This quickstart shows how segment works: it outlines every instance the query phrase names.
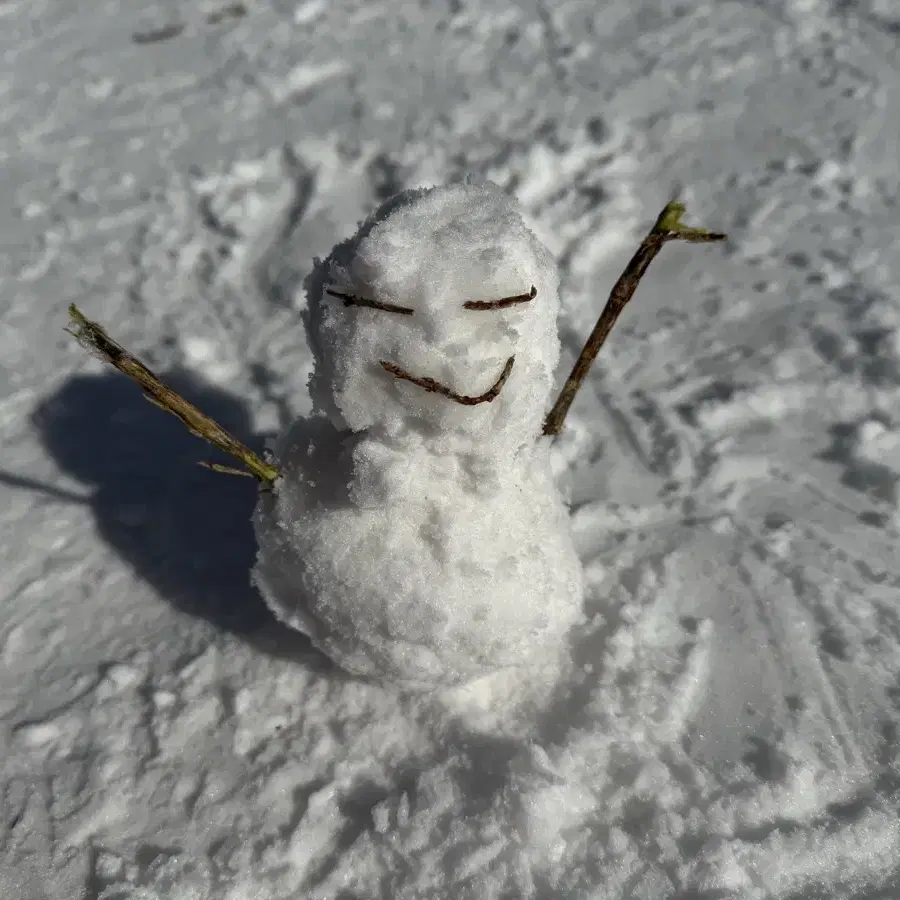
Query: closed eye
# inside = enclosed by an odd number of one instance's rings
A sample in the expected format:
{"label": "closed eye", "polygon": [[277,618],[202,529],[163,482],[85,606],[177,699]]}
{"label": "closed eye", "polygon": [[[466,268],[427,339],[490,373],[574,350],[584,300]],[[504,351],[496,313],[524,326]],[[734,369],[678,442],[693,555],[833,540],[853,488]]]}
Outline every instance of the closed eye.
{"label": "closed eye", "polygon": [[326,288],[325,293],[329,295],[344,300],[344,307],[357,306],[378,309],[384,311],[408,315],[412,315],[414,310],[410,308],[388,303],[360,297],[356,295],[341,292]]}
{"label": "closed eye", "polygon": [[[343,300],[345,307],[358,306],[407,315],[413,315],[414,309],[386,302],[374,300],[331,289],[325,289],[325,293],[336,298]],[[530,292],[489,301],[466,301],[463,305],[464,309],[475,310],[489,310],[502,309],[532,300],[537,296],[537,287],[532,286]]]}
{"label": "closed eye", "polygon": [[463,304],[465,309],[476,310],[486,310],[501,309],[533,300],[537,294],[536,286],[532,286],[529,292],[492,301],[468,301]]}

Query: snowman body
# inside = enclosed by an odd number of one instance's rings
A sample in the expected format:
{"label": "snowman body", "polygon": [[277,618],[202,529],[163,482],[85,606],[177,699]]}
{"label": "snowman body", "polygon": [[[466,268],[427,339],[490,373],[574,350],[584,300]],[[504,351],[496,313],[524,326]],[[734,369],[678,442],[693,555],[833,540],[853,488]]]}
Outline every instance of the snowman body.
{"label": "snowman body", "polygon": [[288,624],[304,632],[340,666],[353,673],[416,687],[458,683],[505,667],[537,667],[550,660],[581,613],[581,566],[567,533],[567,515],[553,482],[545,440],[509,462],[499,480],[460,457],[435,454],[426,446],[400,448],[370,437],[362,439],[324,424],[313,437],[303,424],[289,431],[277,457],[283,470],[282,488],[262,496],[255,521],[260,551],[255,580],[273,611]]}
{"label": "snowman body", "polygon": [[[253,520],[260,549],[253,579],[278,618],[303,631],[338,664],[352,673],[416,688],[455,684],[501,669],[553,666],[569,629],[581,619],[582,570],[569,533],[567,512],[551,475],[548,439],[539,436],[559,351],[556,333],[557,279],[553,262],[503,193],[494,187],[463,186],[406,193],[388,203],[314,271],[307,284],[309,333],[316,363],[310,385],[315,414],[292,424],[274,448],[281,474],[272,491],[263,493]],[[489,306],[492,298],[519,297],[507,306]]]}

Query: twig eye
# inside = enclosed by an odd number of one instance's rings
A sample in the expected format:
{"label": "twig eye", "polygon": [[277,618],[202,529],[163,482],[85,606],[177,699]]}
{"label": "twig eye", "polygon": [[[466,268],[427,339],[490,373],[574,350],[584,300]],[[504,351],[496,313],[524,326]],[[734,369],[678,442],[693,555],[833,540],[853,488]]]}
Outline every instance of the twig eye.
{"label": "twig eye", "polygon": [[330,296],[343,300],[345,307],[356,306],[371,308],[389,312],[397,313],[407,315],[412,315],[415,311],[410,308],[398,305],[360,297],[358,295],[337,291],[326,287],[324,292]]}
{"label": "twig eye", "polygon": [[463,304],[465,309],[474,310],[486,310],[501,309],[505,308],[532,300],[537,296],[537,288],[533,285],[528,292],[521,294],[490,301],[468,301]]}

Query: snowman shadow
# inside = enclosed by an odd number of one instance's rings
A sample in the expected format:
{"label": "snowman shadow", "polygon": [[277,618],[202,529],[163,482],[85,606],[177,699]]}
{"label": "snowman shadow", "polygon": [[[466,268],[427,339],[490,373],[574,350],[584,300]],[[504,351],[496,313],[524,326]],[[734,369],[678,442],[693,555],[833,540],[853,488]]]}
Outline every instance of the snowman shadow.
{"label": "snowman shadow", "polygon": [[[72,377],[38,405],[30,418],[42,444],[62,471],[89,487],[87,497],[100,537],[163,599],[179,611],[272,656],[297,660],[320,670],[331,666],[303,635],[276,621],[249,579],[256,551],[251,518],[258,494],[255,480],[219,474],[199,465],[204,460],[222,461],[213,449],[188,433],[182,424],[147,401],[136,386],[116,372]],[[266,435],[254,435],[250,412],[245,401],[183,369],[162,373],[161,379],[249,446],[260,451]]]}

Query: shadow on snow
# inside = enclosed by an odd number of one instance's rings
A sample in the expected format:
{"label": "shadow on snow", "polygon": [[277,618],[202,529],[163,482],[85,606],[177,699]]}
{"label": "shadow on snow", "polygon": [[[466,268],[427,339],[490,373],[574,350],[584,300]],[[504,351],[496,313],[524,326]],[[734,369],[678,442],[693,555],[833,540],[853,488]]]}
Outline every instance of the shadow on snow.
{"label": "shadow on snow", "polygon": [[[42,443],[61,470],[90,487],[89,501],[100,535],[138,575],[151,584],[159,596],[181,612],[239,638],[272,655],[297,659],[317,667],[329,665],[304,636],[277,622],[249,580],[256,550],[251,520],[257,493],[256,480],[215,473],[197,464],[204,459],[230,463],[201,440],[189,434],[181,423],[149,403],[134,384],[118,373],[74,376],[35,408],[31,418]],[[251,414],[245,401],[183,369],[163,373],[160,378],[252,448],[260,450],[265,436],[253,434]],[[26,479],[4,478],[26,488]]]}

